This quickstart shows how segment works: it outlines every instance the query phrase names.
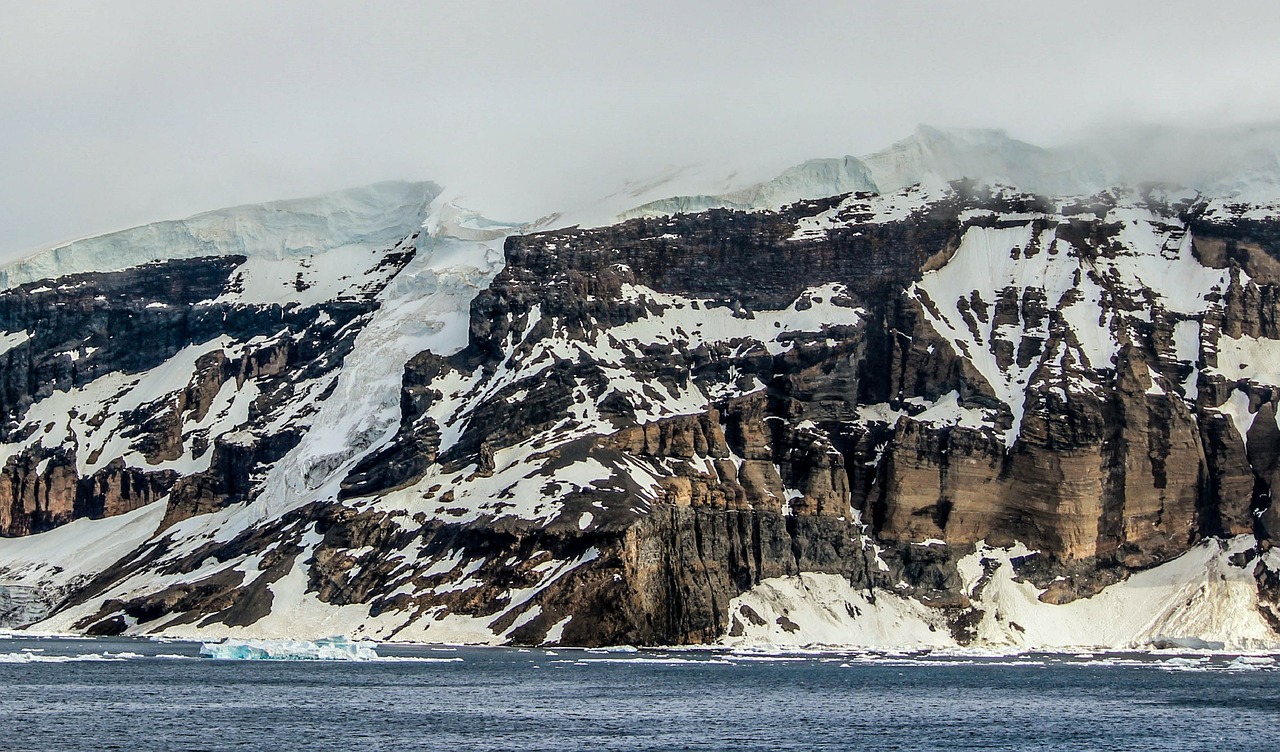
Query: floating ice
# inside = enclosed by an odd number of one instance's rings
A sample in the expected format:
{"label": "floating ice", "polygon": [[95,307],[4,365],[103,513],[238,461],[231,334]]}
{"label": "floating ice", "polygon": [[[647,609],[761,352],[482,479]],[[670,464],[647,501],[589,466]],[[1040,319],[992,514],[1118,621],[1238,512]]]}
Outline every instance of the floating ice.
{"label": "floating ice", "polygon": [[60,663],[90,661],[111,661],[124,660],[133,656],[133,654],[111,654],[106,652],[71,655],[45,655],[42,649],[24,649],[19,652],[0,653],[0,664],[27,663]]}
{"label": "floating ice", "polygon": [[1248,670],[1271,669],[1276,668],[1276,659],[1272,656],[1240,656],[1231,661],[1228,665],[1228,669],[1241,670]]}
{"label": "floating ice", "polygon": [[203,643],[200,650],[201,656],[220,660],[373,660],[379,658],[371,641],[353,641],[344,636],[334,636],[313,641],[287,639],[273,640],[247,640],[229,639],[215,643]]}

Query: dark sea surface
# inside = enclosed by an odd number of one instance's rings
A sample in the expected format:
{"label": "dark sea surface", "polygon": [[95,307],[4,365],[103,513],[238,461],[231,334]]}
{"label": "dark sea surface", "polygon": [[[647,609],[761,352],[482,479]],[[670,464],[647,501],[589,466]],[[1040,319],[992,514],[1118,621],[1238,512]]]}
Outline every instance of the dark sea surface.
{"label": "dark sea surface", "polygon": [[684,750],[1268,750],[1280,743],[1280,664],[1272,659],[1193,655],[1035,655],[977,658],[869,654],[775,655],[696,651],[610,652],[409,646],[379,647],[388,660],[354,662],[226,661],[198,657],[199,644],[117,639],[0,639],[0,750]]}

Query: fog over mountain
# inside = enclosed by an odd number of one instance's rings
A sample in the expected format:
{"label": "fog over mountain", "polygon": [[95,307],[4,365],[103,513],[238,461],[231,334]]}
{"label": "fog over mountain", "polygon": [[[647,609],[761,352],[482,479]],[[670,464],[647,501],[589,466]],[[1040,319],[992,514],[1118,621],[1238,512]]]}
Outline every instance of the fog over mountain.
{"label": "fog over mountain", "polygon": [[[914,2],[853,6],[838,2],[809,2],[804,10],[751,2],[599,4],[594,3],[386,2],[367,9],[336,2],[221,3],[200,7],[125,0],[110,5],[78,2],[4,3],[5,33],[0,58],[0,254],[230,205],[278,200],[388,180],[436,180],[493,216],[527,220],[693,166],[716,181],[708,190],[751,185],[805,160],[871,154],[925,122],[941,128],[994,127],[1037,146],[1063,148],[1113,123],[1106,153],[1124,159],[1124,143],[1151,143],[1133,124],[1214,132],[1280,118],[1280,93],[1265,83],[1280,78],[1280,11],[1273,3],[1082,2],[1052,8],[1005,1],[963,5]],[[1167,155],[1150,156],[1163,173],[1171,156],[1210,172],[1199,160],[1211,152],[1174,138]]]}

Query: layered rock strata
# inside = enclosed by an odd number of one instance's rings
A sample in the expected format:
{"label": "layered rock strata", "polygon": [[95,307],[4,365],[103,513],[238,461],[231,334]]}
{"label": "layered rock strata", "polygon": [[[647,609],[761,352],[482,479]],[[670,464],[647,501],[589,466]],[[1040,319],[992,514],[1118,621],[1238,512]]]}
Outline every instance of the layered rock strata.
{"label": "layered rock strata", "polygon": [[[343,336],[372,303],[249,315],[238,329],[188,334],[203,318],[168,323],[160,361],[205,338],[226,335],[255,347],[203,352],[181,393],[125,422],[146,439],[132,445],[145,464],[76,465],[32,444],[7,465],[10,535],[169,494],[160,533],[63,602],[77,629],[98,633],[206,629],[267,623],[285,593],[388,639],[454,639],[465,623],[469,639],[526,644],[706,643],[759,627],[760,613],[735,599],[774,578],[831,574],[868,598],[910,599],[933,615],[921,622],[962,644],[979,638],[986,583],[1001,564],[984,551],[1022,547],[1010,564],[1045,604],[1067,604],[1176,558],[1206,539],[1245,536],[1250,553],[1231,560],[1255,578],[1265,617],[1274,621],[1275,572],[1265,562],[1280,520],[1270,490],[1280,478],[1280,329],[1280,221],[1161,188],[1052,199],[960,182],[949,187],[799,201],[776,211],[714,210],[509,237],[502,272],[471,302],[465,347],[424,351],[404,367],[398,426],[347,468],[334,490],[268,519],[244,520],[259,505],[256,471],[285,455],[301,430],[285,419],[299,380],[318,383],[351,345]],[[256,383],[251,441],[236,433],[213,439],[208,467],[192,474],[163,467],[202,439],[182,427],[201,423],[225,383]],[[5,400],[15,416],[55,388],[54,375],[34,376]],[[784,632],[798,626],[782,613],[772,623]],[[170,308],[199,312],[174,293]],[[283,325],[289,342],[267,335]]]}

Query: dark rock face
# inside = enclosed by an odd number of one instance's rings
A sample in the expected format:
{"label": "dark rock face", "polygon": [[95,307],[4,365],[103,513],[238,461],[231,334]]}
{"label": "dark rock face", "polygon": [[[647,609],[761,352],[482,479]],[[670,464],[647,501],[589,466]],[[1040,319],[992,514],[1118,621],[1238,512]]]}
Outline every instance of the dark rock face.
{"label": "dark rock face", "polygon": [[122,461],[114,461],[88,477],[77,477],[75,464],[64,456],[51,455],[46,465],[43,458],[21,455],[9,459],[2,472],[7,485],[0,493],[0,498],[8,497],[6,507],[0,510],[0,520],[7,535],[21,535],[41,532],[80,517],[98,518],[125,513],[163,497],[176,478],[176,473],[169,471],[150,472],[124,466]]}
{"label": "dark rock face", "polygon": [[[302,429],[253,430],[287,409],[305,418],[310,387],[340,367],[362,325],[376,308],[377,286],[364,294],[309,306],[243,303],[236,300],[243,255],[154,263],[119,272],[78,274],[0,292],[0,330],[20,334],[19,342],[0,355],[0,407],[7,418],[0,433],[9,455],[0,472],[0,537],[40,533],[80,517],[97,518],[122,514],[169,495],[164,525],[254,496],[253,478],[295,444]],[[207,350],[195,360],[191,376],[173,384],[143,381],[192,348]],[[213,408],[226,413],[224,385],[242,393],[250,381],[255,391],[243,416],[211,415]],[[412,245],[392,249],[381,259],[390,278],[413,257]],[[115,393],[85,391],[114,378]],[[33,404],[56,405],[33,418]],[[106,436],[92,437],[63,426],[75,426]],[[58,393],[70,393],[62,402],[49,399]],[[127,451],[135,454],[111,457],[109,451]]]}
{"label": "dark rock face", "polygon": [[[952,558],[979,543],[1023,542],[1040,553],[1025,574],[1047,586],[1046,601],[1065,602],[1181,554],[1202,537],[1247,534],[1269,541],[1276,430],[1267,419],[1254,421],[1247,446],[1220,408],[1232,388],[1246,389],[1255,414],[1272,416],[1277,388],[1223,381],[1210,367],[1216,336],[1277,337],[1262,322],[1274,321],[1273,285],[1261,283],[1279,248],[1252,240],[1274,231],[1196,221],[1196,207],[1138,201],[1168,226],[1167,245],[1198,227],[1193,252],[1222,245],[1225,289],[1207,291],[1205,312],[1196,318],[1099,273],[1101,327],[1116,344],[1111,362],[1089,362],[1080,341],[1090,336],[1035,284],[967,293],[955,306],[978,328],[1024,330],[1023,339],[983,341],[999,369],[1025,369],[1019,404],[1008,404],[964,351],[940,335],[930,308],[951,303],[910,294],[923,275],[947,266],[971,230],[1028,226],[1034,243],[1012,253],[1069,255],[1084,269],[1132,254],[1122,227],[1108,219],[1122,201],[1105,195],[1096,205],[1058,208],[1036,198],[988,194],[962,185],[947,201],[930,204],[902,221],[860,223],[856,210],[843,209],[843,225],[810,240],[792,239],[800,219],[841,209],[840,197],[753,215],[726,211],[512,238],[504,272],[472,305],[471,345],[452,359],[423,356],[406,373],[405,419],[394,462],[376,460],[347,486],[354,495],[411,486],[434,461],[492,472],[494,453],[563,427],[583,391],[617,430],[596,440],[587,454],[617,450],[660,477],[657,498],[635,495],[592,521],[590,531],[626,526],[625,540],[611,542],[591,569],[613,568],[625,585],[607,586],[612,612],[597,613],[591,589],[579,607],[542,605],[542,615],[511,639],[542,639],[536,629],[585,608],[592,616],[568,622],[562,639],[585,642],[701,642],[726,632],[728,600],[766,578],[807,571],[841,574],[860,587],[890,587],[903,578],[911,544],[940,539],[952,552],[907,579],[914,595],[961,604]],[[474,407],[458,441],[441,453],[435,421],[420,419],[433,380],[444,371],[499,373],[537,352],[539,338],[587,340],[671,310],[625,292],[630,285],[730,309],[745,321],[792,305],[814,287],[838,282],[843,304],[865,312],[855,324],[790,335],[792,347],[774,354],[750,341],[637,348],[620,361],[626,369],[661,392],[697,384],[705,394],[743,380],[765,385],[763,390],[713,403],[707,413],[636,424],[641,404],[610,389],[610,377],[586,352],[509,385]],[[929,421],[925,411],[953,393],[957,409],[989,416],[982,426]],[[1180,321],[1196,324],[1195,353],[1174,353],[1173,332]],[[880,543],[892,577],[868,567],[863,534]],[[860,419],[861,409],[881,402],[897,416],[887,422]],[[596,482],[597,494],[628,492]]]}
{"label": "dark rock face", "polygon": [[33,401],[49,396],[55,390],[87,384],[102,375],[120,371],[137,372],[152,369],[189,345],[228,331],[244,333],[263,328],[255,311],[240,312],[231,323],[224,321],[230,313],[225,306],[196,306],[198,302],[216,299],[227,285],[230,274],[246,258],[234,256],[150,264],[123,272],[79,274],[52,281],[28,284],[0,293],[0,328],[7,332],[30,332],[30,339],[4,353],[4,368],[0,370],[0,406],[11,425]]}

